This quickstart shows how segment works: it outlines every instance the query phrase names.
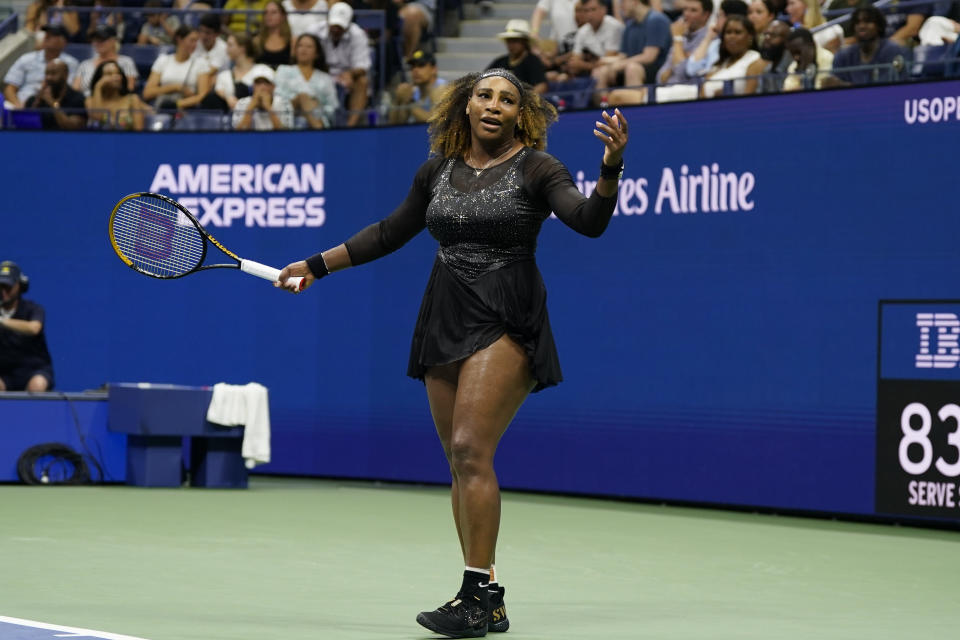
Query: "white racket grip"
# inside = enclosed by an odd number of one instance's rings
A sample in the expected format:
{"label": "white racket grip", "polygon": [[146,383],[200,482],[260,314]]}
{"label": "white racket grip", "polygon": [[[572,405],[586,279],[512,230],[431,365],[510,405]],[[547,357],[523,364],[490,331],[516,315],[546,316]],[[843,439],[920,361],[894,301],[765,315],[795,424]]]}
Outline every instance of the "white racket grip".
{"label": "white racket grip", "polygon": [[[277,281],[281,270],[250,260],[241,259],[240,264],[241,271],[273,282]],[[296,290],[299,291],[303,288],[303,277],[292,277],[287,280],[286,284],[291,285],[295,285]]]}

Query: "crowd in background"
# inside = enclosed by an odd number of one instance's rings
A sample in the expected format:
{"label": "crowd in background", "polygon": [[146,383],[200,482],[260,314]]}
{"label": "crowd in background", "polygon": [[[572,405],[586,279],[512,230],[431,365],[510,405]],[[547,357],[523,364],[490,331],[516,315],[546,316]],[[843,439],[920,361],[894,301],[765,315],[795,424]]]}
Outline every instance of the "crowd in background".
{"label": "crowd in background", "polygon": [[[145,117],[151,114],[222,113],[237,129],[326,128],[333,125],[336,113],[345,112],[343,126],[364,124],[363,111],[370,101],[371,47],[368,33],[354,22],[351,4],[285,0],[227,0],[223,7],[255,13],[175,13],[150,11],[161,6],[159,0],[150,0],[145,7],[145,18],[133,39],[153,53],[147,70],[119,51],[127,25],[118,12],[88,12],[90,28],[82,28],[77,15],[66,12],[51,21],[43,0],[39,0],[28,13],[27,28],[36,28],[38,49],[19,57],[4,77],[4,108],[11,111],[40,107],[53,112],[44,114],[45,125],[77,129],[98,121],[111,128],[142,130]],[[64,50],[79,38],[91,42],[91,57],[81,62]],[[287,15],[288,10],[322,12]],[[184,3],[193,12],[199,3]]]}
{"label": "crowd in background", "polygon": [[[882,9],[852,0],[764,0],[680,0],[615,0],[609,7],[600,0],[539,0],[529,22],[514,19],[503,34],[508,50],[507,64],[544,93],[557,94],[588,86],[594,105],[622,105],[774,92],[895,81],[905,76],[915,46],[933,48],[943,60],[960,58],[957,36],[960,31],[960,2],[898,3]],[[853,11],[843,24],[827,23],[824,13]],[[548,38],[538,38],[544,21],[551,23]]]}
{"label": "crowd in background", "polygon": [[[365,125],[372,105],[392,124],[425,121],[443,86],[427,34],[436,33],[436,0],[353,2],[313,0],[228,0],[220,7],[193,0],[148,0],[136,25],[109,0],[97,0],[89,12],[52,11],[66,0],[36,0],[27,10],[26,28],[36,34],[37,50],[19,57],[2,80],[5,110],[40,109],[42,127],[66,129],[89,127],[142,130],[154,114],[222,114],[219,122],[232,128],[261,130]],[[623,105],[799,90],[897,80],[916,48],[933,47],[944,60],[960,58],[960,1],[902,3],[882,11],[867,4],[858,6],[844,24],[827,24],[823,14],[856,6],[852,0],[756,0],[624,0],[539,0],[529,20],[512,19],[498,36],[507,50],[487,66],[508,68],[537,91],[563,106],[565,93],[582,97],[577,107]],[[397,59],[375,85],[370,38],[396,41]],[[385,33],[369,33],[354,21],[354,8],[387,8]],[[120,42],[135,43],[153,53],[148,67],[120,52]],[[69,43],[90,42],[92,56],[80,61],[65,51]],[[214,13],[216,7],[239,13]]]}

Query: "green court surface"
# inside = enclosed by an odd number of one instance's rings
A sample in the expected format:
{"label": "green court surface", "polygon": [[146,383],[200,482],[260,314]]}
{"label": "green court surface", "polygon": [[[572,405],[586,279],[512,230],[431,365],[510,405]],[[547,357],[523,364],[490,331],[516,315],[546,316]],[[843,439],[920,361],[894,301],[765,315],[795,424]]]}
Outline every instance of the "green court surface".
{"label": "green court surface", "polygon": [[[436,607],[455,593],[463,570],[444,488],[280,478],[253,477],[248,491],[142,489],[126,487],[44,487],[0,486],[0,615],[160,640],[417,639],[434,637],[413,621],[418,611]],[[502,640],[631,638],[708,640],[761,638],[765,640],[957,638],[960,633],[960,532],[944,531],[505,492],[497,566],[507,589],[506,604],[512,627]]]}

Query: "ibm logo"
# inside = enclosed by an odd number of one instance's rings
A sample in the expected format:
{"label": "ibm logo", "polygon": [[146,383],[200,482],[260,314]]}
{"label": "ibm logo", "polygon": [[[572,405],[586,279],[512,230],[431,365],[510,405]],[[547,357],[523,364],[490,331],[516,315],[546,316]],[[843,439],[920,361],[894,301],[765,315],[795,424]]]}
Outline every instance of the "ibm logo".
{"label": "ibm logo", "polygon": [[920,330],[920,347],[916,357],[915,368],[956,368],[960,362],[960,320],[955,313],[916,313],[916,324]]}

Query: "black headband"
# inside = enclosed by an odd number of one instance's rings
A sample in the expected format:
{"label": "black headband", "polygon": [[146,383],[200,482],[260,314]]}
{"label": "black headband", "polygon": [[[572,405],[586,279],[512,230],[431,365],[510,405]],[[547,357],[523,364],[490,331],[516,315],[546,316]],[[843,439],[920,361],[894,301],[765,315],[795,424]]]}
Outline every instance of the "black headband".
{"label": "black headband", "polygon": [[511,82],[518,90],[522,98],[524,90],[520,81],[514,74],[507,70],[502,68],[495,68],[483,72],[477,80],[477,83],[484,79],[494,76],[501,77]]}

